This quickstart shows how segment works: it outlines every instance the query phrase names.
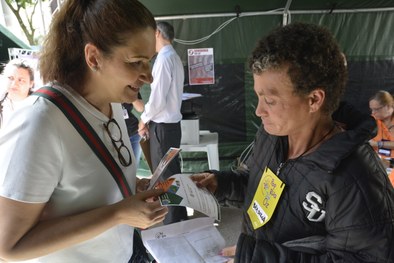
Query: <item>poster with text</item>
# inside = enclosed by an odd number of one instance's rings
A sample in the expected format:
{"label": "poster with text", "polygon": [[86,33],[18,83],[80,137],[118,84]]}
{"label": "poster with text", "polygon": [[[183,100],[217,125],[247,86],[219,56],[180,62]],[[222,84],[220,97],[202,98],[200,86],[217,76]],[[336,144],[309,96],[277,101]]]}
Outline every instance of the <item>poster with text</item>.
{"label": "poster with text", "polygon": [[213,48],[202,48],[198,49],[188,49],[188,58],[189,80],[189,85],[201,85],[214,84],[215,80],[214,76],[214,61]]}

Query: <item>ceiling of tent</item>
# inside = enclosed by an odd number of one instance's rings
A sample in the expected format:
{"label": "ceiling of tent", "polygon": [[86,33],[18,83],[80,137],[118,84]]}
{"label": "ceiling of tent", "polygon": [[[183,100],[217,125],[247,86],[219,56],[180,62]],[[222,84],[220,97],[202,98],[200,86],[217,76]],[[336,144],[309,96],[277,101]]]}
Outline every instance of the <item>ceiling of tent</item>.
{"label": "ceiling of tent", "polygon": [[0,72],[2,68],[2,63],[4,63],[9,60],[8,48],[17,48],[30,49],[30,46],[26,44],[12,33],[7,28],[0,24]]}
{"label": "ceiling of tent", "polygon": [[394,7],[394,0],[242,0],[200,0],[196,1],[188,0],[139,0],[151,10],[155,17],[168,16],[203,14],[240,13],[247,12],[262,12],[275,10],[279,11],[283,11],[287,4],[290,4],[289,8],[290,12],[298,10],[324,10],[328,12],[341,10],[380,8],[387,8]]}

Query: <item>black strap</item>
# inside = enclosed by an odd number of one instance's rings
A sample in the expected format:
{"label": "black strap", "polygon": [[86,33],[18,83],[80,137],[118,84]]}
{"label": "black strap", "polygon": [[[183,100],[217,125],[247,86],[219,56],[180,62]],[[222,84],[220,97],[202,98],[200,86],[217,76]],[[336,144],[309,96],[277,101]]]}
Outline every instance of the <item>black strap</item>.
{"label": "black strap", "polygon": [[85,118],[67,97],[55,88],[48,86],[44,86],[32,94],[35,95],[46,98],[56,105],[64,114],[87,143],[95,154],[102,162],[110,172],[117,184],[124,198],[133,194],[121,169],[100,138]]}

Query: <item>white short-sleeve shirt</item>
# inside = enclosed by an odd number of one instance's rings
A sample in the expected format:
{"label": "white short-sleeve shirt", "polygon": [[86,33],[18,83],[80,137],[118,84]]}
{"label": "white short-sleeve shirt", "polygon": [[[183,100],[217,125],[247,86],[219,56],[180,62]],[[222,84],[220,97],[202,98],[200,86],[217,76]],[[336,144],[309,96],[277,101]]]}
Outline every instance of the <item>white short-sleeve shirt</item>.
{"label": "white short-sleeve shirt", "polygon": [[[55,218],[82,212],[117,202],[123,198],[119,189],[112,176],[65,116],[53,103],[43,98],[32,95],[26,99],[25,105],[13,113],[7,125],[0,130],[0,196],[22,202],[33,203],[46,203],[43,219]],[[28,262],[96,262],[127,262],[132,252],[132,242],[133,228],[125,225],[120,225],[110,229],[93,239]],[[54,86],[64,94],[78,109],[98,134],[122,169],[132,190],[134,191],[136,170],[135,162],[123,117],[122,109],[120,104],[112,104],[113,117],[121,127],[124,144],[129,148],[132,156],[132,165],[125,167],[120,164],[117,153],[103,125],[110,119],[100,112],[73,90]]]}

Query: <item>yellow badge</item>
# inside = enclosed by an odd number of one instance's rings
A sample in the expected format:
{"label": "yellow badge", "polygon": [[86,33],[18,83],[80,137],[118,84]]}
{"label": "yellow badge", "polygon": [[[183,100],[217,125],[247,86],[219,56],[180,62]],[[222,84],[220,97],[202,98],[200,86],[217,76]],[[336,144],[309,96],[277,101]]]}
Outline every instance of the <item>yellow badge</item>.
{"label": "yellow badge", "polygon": [[247,212],[252,223],[254,229],[259,228],[268,222],[271,218],[273,214],[281,195],[285,185],[268,167],[266,167],[259,184],[255,194],[252,202]]}

